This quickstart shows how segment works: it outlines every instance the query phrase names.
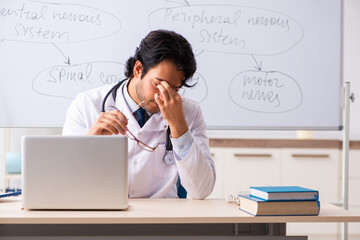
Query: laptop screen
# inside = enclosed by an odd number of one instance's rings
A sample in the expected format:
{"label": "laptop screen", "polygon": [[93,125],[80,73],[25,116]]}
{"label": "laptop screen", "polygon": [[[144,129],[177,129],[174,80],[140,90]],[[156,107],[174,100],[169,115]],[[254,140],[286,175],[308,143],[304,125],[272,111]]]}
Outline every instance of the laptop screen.
{"label": "laptop screen", "polygon": [[23,185],[22,196],[23,207],[29,209],[123,209],[127,208],[128,202],[128,155],[127,138],[122,136],[24,136],[22,139],[22,181]]}

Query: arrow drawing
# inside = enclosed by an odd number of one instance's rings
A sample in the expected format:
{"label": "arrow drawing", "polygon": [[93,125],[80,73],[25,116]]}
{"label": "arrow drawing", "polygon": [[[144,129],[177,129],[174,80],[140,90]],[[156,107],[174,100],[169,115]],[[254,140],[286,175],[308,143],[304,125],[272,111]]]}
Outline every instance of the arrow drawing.
{"label": "arrow drawing", "polygon": [[256,69],[260,71],[261,71],[262,67],[262,63],[261,60],[259,65],[258,63],[253,55],[251,55],[251,56],[255,62],[256,66],[257,67],[253,67]]}
{"label": "arrow drawing", "polygon": [[70,61],[70,57],[65,55],[58,46],[55,45],[57,44],[52,43],[53,46],[57,49],[58,49],[58,51],[62,54],[66,61],[63,62],[67,64],[70,65],[71,65]]}

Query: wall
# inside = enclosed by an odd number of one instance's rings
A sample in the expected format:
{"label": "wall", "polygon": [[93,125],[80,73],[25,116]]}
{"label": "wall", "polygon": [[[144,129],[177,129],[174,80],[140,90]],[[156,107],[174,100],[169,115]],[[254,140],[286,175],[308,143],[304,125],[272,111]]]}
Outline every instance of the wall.
{"label": "wall", "polygon": [[[355,95],[355,97],[359,97],[360,91],[360,24],[360,1],[356,0],[345,0],[344,3],[344,46],[344,81],[351,82],[351,90]],[[360,139],[360,100],[356,99],[354,103],[351,104],[350,113],[350,123],[351,139]]]}
{"label": "wall", "polygon": [[[360,1],[356,0],[344,0],[344,43],[343,54],[344,52],[343,71],[344,81],[351,82],[351,90],[355,95],[359,95],[360,89],[360,82],[359,78],[360,74],[360,43],[360,16]],[[296,131],[248,131],[239,130],[235,131],[217,130],[209,130],[208,133],[209,137],[216,138],[296,138]],[[20,140],[22,135],[27,134],[61,134],[61,129],[56,128],[48,129],[32,128],[28,129],[22,128],[14,128],[10,130],[10,147],[6,151],[20,151]],[[358,100],[351,104],[350,121],[350,140],[360,140],[360,101]],[[342,132],[334,131],[314,131],[314,138],[325,139],[342,139]],[[4,133],[3,129],[0,129],[0,160],[3,160],[5,148],[4,147]]]}

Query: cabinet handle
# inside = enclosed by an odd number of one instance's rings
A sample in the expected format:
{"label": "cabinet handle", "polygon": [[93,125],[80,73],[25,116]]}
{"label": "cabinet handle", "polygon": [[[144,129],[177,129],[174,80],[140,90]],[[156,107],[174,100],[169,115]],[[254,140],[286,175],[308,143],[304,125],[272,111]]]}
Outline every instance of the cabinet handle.
{"label": "cabinet handle", "polygon": [[292,154],[292,157],[295,158],[330,158],[330,155],[328,154]]}
{"label": "cabinet handle", "polygon": [[264,158],[271,158],[272,156],[272,154],[242,154],[236,153],[235,152],[234,157],[243,157],[241,158],[245,157]]}
{"label": "cabinet handle", "polygon": [[211,153],[211,157],[215,157],[215,153]]}

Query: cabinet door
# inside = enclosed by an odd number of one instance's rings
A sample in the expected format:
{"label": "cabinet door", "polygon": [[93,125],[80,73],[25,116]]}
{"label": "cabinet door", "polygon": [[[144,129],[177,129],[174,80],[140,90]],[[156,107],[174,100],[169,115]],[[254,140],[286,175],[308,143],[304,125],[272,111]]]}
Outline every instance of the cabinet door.
{"label": "cabinet door", "polygon": [[237,148],[230,148],[225,150],[226,152],[226,156],[224,168],[225,195],[235,194],[241,191],[249,191],[249,187],[254,186],[279,185],[281,181],[281,150],[268,148],[268,149],[253,148],[249,149]]}
{"label": "cabinet door", "polygon": [[[349,185],[349,211],[358,215],[360,215],[360,179],[352,179],[350,176]],[[360,239],[360,222],[355,222],[357,223],[350,223],[348,224],[349,232],[349,239]],[[357,169],[360,171],[360,168]]]}
{"label": "cabinet door", "polygon": [[214,160],[216,173],[216,180],[214,188],[211,194],[208,198],[215,199],[223,199],[225,198],[224,189],[224,159],[225,161],[224,153],[224,149],[222,148],[212,148],[210,149],[212,158]]}
{"label": "cabinet door", "polygon": [[[283,149],[283,180],[282,185],[296,185],[314,189],[319,191],[320,204],[323,202],[335,202],[340,200],[340,186],[339,181],[340,171],[340,151],[336,149]],[[339,233],[340,228],[340,224],[336,223],[294,223],[287,225],[287,233],[295,235],[305,235],[303,234],[318,236],[334,236]]]}
{"label": "cabinet door", "polygon": [[[350,150],[349,155],[349,205],[349,209],[355,208],[356,209],[360,209],[360,150]],[[342,166],[341,164],[341,169],[340,176],[339,180],[341,184],[341,190],[342,188],[342,177],[343,173],[342,170]]]}
{"label": "cabinet door", "polygon": [[[360,215],[360,150],[350,150],[349,155],[349,211]],[[353,238],[354,239],[360,239],[360,223],[349,223],[349,239]],[[341,175],[342,177],[342,173],[341,171]],[[342,179],[341,177],[341,181],[342,183]]]}
{"label": "cabinet door", "polygon": [[283,149],[283,185],[297,185],[318,190],[319,192],[320,201],[333,202],[339,201],[341,196],[339,181],[338,181],[341,169],[340,151],[336,149]]}

